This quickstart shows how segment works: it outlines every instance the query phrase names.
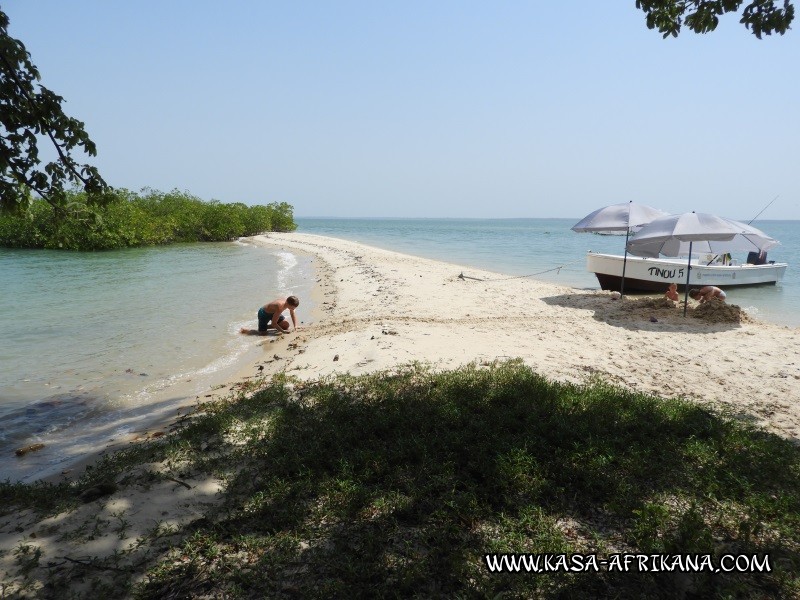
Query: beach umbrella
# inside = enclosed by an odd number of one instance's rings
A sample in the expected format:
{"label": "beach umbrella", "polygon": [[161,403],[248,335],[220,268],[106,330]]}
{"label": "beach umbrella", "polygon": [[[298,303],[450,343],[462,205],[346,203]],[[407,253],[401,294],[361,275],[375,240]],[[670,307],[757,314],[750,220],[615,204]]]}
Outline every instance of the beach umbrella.
{"label": "beach umbrella", "polygon": [[628,249],[628,241],[630,233],[659,217],[669,216],[666,212],[649,206],[628,201],[630,202],[616,204],[603,207],[594,211],[575,224],[571,229],[577,232],[591,232],[595,233],[620,231],[625,231],[626,237],[621,286],[620,294],[624,295],[624,282]]}
{"label": "beach umbrella", "polygon": [[[772,238],[762,231],[747,224],[711,214],[692,212],[665,216],[654,220],[640,228],[627,244],[628,251],[638,256],[655,257],[662,255],[672,257],[688,255],[688,263],[685,301],[687,301],[690,281],[692,252],[710,252],[719,253],[742,250],[763,251],[777,245],[778,241]],[[684,317],[686,313],[686,303],[684,309]]]}
{"label": "beach umbrella", "polygon": [[[630,247],[630,253],[639,256],[651,258],[656,258],[660,255],[673,257],[680,256],[687,256],[689,252],[689,245],[693,243],[692,252],[696,254],[713,254],[717,255],[737,251],[758,252],[772,248],[780,243],[758,229],[743,223],[737,223],[741,231],[729,240],[704,240],[682,241],[677,238],[671,238],[659,241],[657,240],[650,243],[638,242]],[[641,229],[636,235],[641,234]]]}

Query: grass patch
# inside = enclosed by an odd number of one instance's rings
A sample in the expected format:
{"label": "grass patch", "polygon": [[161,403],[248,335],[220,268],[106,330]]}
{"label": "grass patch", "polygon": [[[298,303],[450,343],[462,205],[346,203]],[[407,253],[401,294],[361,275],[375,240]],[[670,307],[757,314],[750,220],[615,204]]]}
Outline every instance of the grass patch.
{"label": "grass patch", "polygon": [[[89,474],[97,481],[117,478],[137,462],[163,460],[184,471],[225,478],[223,502],[176,536],[176,544],[140,570],[147,577],[134,588],[137,598],[214,596],[237,597],[284,597],[399,596],[592,598],[601,597],[696,597],[739,598],[792,597],[799,593],[800,450],[783,439],[752,428],[685,401],[663,400],[605,385],[574,386],[549,382],[517,361],[486,368],[469,367],[437,374],[414,364],[397,372],[355,377],[345,376],[309,383],[278,379],[250,397],[208,405],[205,413],[177,433],[144,448],[110,457]],[[770,555],[771,573],[617,573],[601,568],[599,573],[490,574],[483,554],[498,553],[597,553],[600,559],[618,552],[674,553]],[[0,486],[0,504],[39,508],[37,486]]]}

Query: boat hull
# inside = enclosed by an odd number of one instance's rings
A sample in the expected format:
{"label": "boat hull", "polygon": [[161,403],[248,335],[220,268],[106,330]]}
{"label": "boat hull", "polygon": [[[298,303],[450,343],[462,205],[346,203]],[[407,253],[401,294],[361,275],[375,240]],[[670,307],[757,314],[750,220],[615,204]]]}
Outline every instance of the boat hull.
{"label": "boat hull", "polygon": [[[679,290],[683,291],[687,283],[687,271],[688,263],[686,259],[645,258],[628,255],[626,262],[623,256],[594,253],[590,252],[587,256],[587,271],[595,273],[602,290],[620,290],[622,281],[623,262],[625,262],[625,292],[664,292],[671,283],[677,284]],[[714,264],[708,265],[702,260],[692,259],[689,287],[699,287],[709,285],[725,288],[767,285],[773,285],[782,279],[787,267],[787,263],[770,263],[762,265],[728,265]]]}

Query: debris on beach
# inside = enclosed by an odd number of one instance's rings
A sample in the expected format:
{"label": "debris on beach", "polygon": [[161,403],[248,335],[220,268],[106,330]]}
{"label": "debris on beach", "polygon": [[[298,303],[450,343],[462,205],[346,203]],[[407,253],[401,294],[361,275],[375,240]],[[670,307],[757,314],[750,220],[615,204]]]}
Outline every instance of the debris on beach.
{"label": "debris on beach", "polygon": [[37,451],[44,448],[46,446],[42,443],[36,443],[25,447],[19,448],[14,452],[18,456],[23,456],[31,452]]}
{"label": "debris on beach", "polygon": [[737,323],[750,322],[751,320],[747,313],[742,310],[740,306],[726,303],[717,299],[713,299],[695,307],[692,313],[692,317],[715,323]]}
{"label": "debris on beach", "polygon": [[85,503],[92,502],[100,498],[114,493],[118,488],[116,484],[112,482],[102,482],[87,489],[79,494],[79,498]]}

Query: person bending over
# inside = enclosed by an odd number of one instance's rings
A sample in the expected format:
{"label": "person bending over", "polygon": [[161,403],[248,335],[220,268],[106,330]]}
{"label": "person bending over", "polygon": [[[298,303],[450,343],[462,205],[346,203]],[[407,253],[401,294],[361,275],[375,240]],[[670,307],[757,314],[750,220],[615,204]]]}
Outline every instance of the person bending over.
{"label": "person bending over", "polygon": [[692,299],[699,301],[701,304],[707,302],[713,298],[716,298],[724,302],[726,298],[726,293],[720,288],[713,286],[706,286],[702,288],[690,290],[689,295]]}
{"label": "person bending over", "polygon": [[295,313],[295,309],[299,306],[300,302],[298,298],[292,295],[286,298],[279,298],[272,301],[262,307],[258,310],[258,330],[241,328],[240,333],[248,335],[267,335],[268,331],[271,327],[283,334],[288,333],[289,327],[289,322],[282,313],[288,309],[293,326],[293,330],[297,331],[297,322]]}

